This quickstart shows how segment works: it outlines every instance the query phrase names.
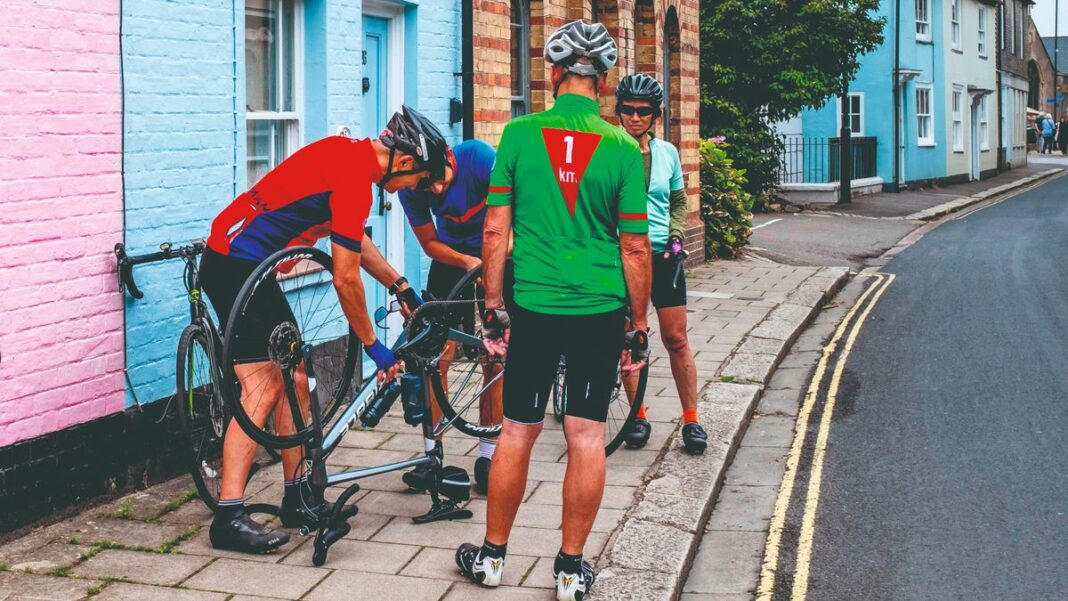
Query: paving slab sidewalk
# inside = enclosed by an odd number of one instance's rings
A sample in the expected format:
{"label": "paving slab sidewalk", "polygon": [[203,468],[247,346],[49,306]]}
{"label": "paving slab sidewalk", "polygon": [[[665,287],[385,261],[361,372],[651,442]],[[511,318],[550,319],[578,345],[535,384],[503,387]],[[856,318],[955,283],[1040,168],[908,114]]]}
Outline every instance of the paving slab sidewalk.
{"label": "paving slab sidewalk", "polygon": [[[366,479],[356,500],[361,510],[345,540],[333,547],[323,568],[311,567],[311,539],[294,534],[290,543],[272,555],[252,556],[213,550],[206,538],[210,513],[192,496],[189,478],[179,478],[30,533],[0,546],[0,599],[17,590],[20,598],[167,599],[329,599],[387,588],[404,599],[551,599],[551,561],[558,548],[562,478],[566,465],[566,442],[559,426],[550,418],[536,448],[527,491],[510,544],[504,587],[496,590],[479,589],[459,579],[451,553],[461,541],[479,542],[484,534],[485,500],[477,495],[467,504],[475,515],[471,520],[415,526],[410,517],[427,509],[427,497],[407,492],[397,473]],[[679,404],[666,355],[658,343],[654,347],[647,398],[654,433],[648,447],[639,451],[621,450],[609,458],[609,473],[603,506],[585,550],[601,570],[594,592],[597,599],[676,599],[726,468],[764,383],[790,344],[847,276],[845,268],[793,267],[752,259],[711,263],[690,272],[689,333],[698,366],[702,421],[710,435],[710,448],[703,457],[688,457],[677,447]],[[373,431],[351,431],[332,458],[335,468],[375,465],[419,454],[417,433],[392,413]],[[277,502],[281,496],[279,467],[261,470],[249,486],[251,501]],[[472,470],[478,441],[452,433],[444,441],[449,463]]]}
{"label": "paving slab sidewalk", "polygon": [[921,188],[894,193],[882,193],[857,197],[847,205],[833,205],[819,212],[865,217],[912,220],[930,220],[958,210],[996,195],[1022,187],[1062,172],[1065,168],[1052,163],[1033,163],[1027,166],[1014,169],[985,180],[938,187]]}

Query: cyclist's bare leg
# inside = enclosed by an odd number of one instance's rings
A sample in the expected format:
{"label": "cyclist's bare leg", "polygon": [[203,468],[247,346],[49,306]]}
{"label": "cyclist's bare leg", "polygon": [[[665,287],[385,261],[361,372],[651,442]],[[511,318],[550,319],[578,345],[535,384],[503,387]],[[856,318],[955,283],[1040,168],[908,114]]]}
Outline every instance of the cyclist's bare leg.
{"label": "cyclist's bare leg", "polygon": [[[283,466],[284,480],[296,480],[304,474],[304,450],[302,446],[298,446],[280,450]],[[307,375],[302,364],[293,371],[294,385],[302,415],[302,421],[305,426],[310,423],[309,402],[310,393]],[[273,415],[276,434],[281,435],[290,435],[296,432],[295,423],[293,419],[291,407],[287,399],[283,398],[281,402],[276,404]]]}
{"label": "cyclist's bare leg", "polygon": [[563,487],[562,527],[563,535],[561,550],[566,554],[581,555],[601,503],[604,490],[606,463],[604,442],[605,426],[603,422],[567,415],[564,419],[564,430],[568,451],[568,458]]}
{"label": "cyclist's bare leg", "polygon": [[681,404],[683,409],[697,410],[697,385],[696,368],[692,352],[688,344],[687,329],[687,312],[684,306],[663,308],[657,310],[660,331],[663,344],[669,355],[671,371],[676,384]]}
{"label": "cyclist's bare leg", "polygon": [[[480,425],[487,426],[497,425],[503,423],[503,406],[502,402],[503,392],[503,376],[491,384],[481,396],[480,401]],[[491,362],[483,358],[484,385],[492,381],[504,368],[500,362]]]}
{"label": "cyclist's bare leg", "polygon": [[[499,545],[507,543],[518,509],[525,495],[531,450],[544,424],[524,424],[508,420],[504,420],[491,467],[488,494],[486,541]],[[603,439],[600,443],[603,452]]]}
{"label": "cyclist's bare leg", "polygon": [[[455,346],[454,341],[447,341],[439,361],[439,369],[441,382],[443,390],[448,394],[448,382],[449,370],[453,361]],[[429,385],[429,380],[425,384],[425,389],[430,392],[431,398],[430,406],[432,419],[434,424],[439,424],[442,417],[442,413],[440,407],[437,402],[433,387]],[[436,437],[440,440],[441,436]]]}
{"label": "cyclist's bare leg", "polygon": [[[280,371],[272,362],[257,362],[234,366],[235,373],[241,384],[242,395],[241,401],[254,424],[263,427],[279,400],[284,397],[283,383]],[[243,498],[246,483],[258,446],[232,418],[226,432],[223,449],[222,481],[220,493],[220,500],[235,500]]]}

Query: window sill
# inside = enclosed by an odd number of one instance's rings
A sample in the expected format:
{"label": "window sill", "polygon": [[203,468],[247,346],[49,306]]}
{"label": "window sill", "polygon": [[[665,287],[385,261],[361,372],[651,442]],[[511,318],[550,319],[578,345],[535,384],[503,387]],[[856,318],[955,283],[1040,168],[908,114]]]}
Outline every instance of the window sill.
{"label": "window sill", "polygon": [[919,147],[923,147],[932,148],[936,146],[936,143],[933,141],[918,140],[917,142],[917,146]]}
{"label": "window sill", "polygon": [[957,47],[955,46],[952,48],[953,52],[954,52],[958,54],[963,54],[963,50],[962,47]]}
{"label": "window sill", "polygon": [[916,39],[917,43],[919,43],[933,45],[933,39],[930,37],[923,37],[917,36]]}
{"label": "window sill", "polygon": [[963,148],[960,149],[954,148],[953,151],[956,154],[964,154],[964,152]]}

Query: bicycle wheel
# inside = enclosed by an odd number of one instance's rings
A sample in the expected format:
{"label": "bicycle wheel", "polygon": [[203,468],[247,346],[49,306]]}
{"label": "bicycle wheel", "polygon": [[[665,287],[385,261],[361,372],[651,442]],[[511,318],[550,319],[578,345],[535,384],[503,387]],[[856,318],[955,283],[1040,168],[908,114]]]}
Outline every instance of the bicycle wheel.
{"label": "bicycle wheel", "polygon": [[223,395],[221,374],[216,358],[215,344],[211,341],[211,334],[198,325],[190,325],[185,328],[179,340],[176,369],[177,387],[176,411],[183,436],[188,445],[186,456],[187,464],[200,497],[213,512],[217,509],[221,484],[223,440],[229,417]]}
{"label": "bicycle wheel", "polygon": [[[500,388],[503,384],[504,370],[503,361],[488,356],[481,344],[466,344],[462,342],[454,342],[446,345],[438,362],[438,369],[430,371],[428,376],[434,398],[446,421],[466,435],[485,438],[498,436],[501,427],[500,423],[480,424],[480,409],[483,402],[488,403],[493,395],[500,399]],[[444,316],[452,328],[464,331],[481,341],[482,335],[481,307],[483,294],[478,280],[481,276],[481,267],[476,267],[463,275],[445,299],[448,303]]]}
{"label": "bicycle wheel", "polygon": [[610,401],[606,420],[605,447],[606,456],[612,454],[623,443],[624,435],[636,418],[643,401],[648,379],[648,364],[631,378],[634,394],[633,402],[629,401],[621,367],[617,369],[616,381]]}
{"label": "bicycle wheel", "polygon": [[[244,284],[230,313],[223,348],[223,364],[247,384],[239,395],[232,395],[232,412],[237,422],[252,439],[268,448],[286,448],[303,444],[330,427],[342,408],[350,403],[358,381],[359,344],[348,323],[332,283],[332,258],[317,248],[293,247],[275,253],[262,262]],[[317,401],[319,424],[313,423],[310,399],[313,391]],[[268,417],[273,414],[273,424],[268,426]]]}
{"label": "bicycle wheel", "polygon": [[553,414],[555,419],[558,423],[562,423],[566,406],[566,364],[565,359],[561,357],[557,370],[557,374],[552,387]]}

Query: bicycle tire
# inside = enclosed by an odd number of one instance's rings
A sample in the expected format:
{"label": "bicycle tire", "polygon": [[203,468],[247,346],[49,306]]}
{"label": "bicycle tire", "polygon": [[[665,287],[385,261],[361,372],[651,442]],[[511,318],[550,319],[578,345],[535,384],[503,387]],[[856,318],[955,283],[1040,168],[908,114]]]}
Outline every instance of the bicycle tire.
{"label": "bicycle tire", "polygon": [[617,384],[609,404],[609,414],[606,419],[606,436],[607,440],[605,450],[606,457],[610,455],[622,445],[626,432],[636,419],[641,406],[644,400],[644,395],[647,387],[649,366],[645,365],[639,372],[638,380],[633,401],[629,402],[629,409],[621,412],[626,415],[613,434],[612,429],[612,406],[618,406],[620,399],[626,400],[626,395],[622,380],[622,369],[617,370]]}
{"label": "bicycle tire", "polygon": [[[484,438],[495,438],[500,432],[501,424],[483,425],[465,419],[466,410],[474,400],[463,402],[464,407],[462,411],[457,411],[456,407],[468,387],[464,385],[450,397],[447,393],[440,370],[433,370],[428,374],[434,398],[443,415],[445,420],[461,432],[469,436]],[[482,273],[481,265],[466,272],[456,283],[445,300],[451,302],[458,302],[469,299],[463,298],[468,290],[474,290]],[[475,335],[481,338],[481,318],[478,314],[479,298],[475,293],[469,306],[465,303],[449,309],[447,318],[452,322],[458,321],[460,311],[471,311],[474,315]],[[482,349],[464,348],[455,354],[465,357],[468,361],[451,361],[450,365],[459,364],[458,372],[464,369],[476,369],[475,365],[485,360],[486,356]],[[469,358],[468,351],[478,354]],[[469,381],[470,373],[464,381]],[[494,376],[495,380],[502,376]],[[482,369],[480,364],[477,369]]]}
{"label": "bicycle tire", "polygon": [[[326,284],[328,288],[325,294],[336,294],[331,285],[333,266],[331,257],[323,251],[312,247],[290,247],[274,253],[262,262],[244,283],[230,312],[223,344],[223,363],[226,370],[233,370],[238,335],[245,321],[248,308],[257,291],[280,284],[276,276],[281,266],[290,265],[294,271],[300,266],[300,274],[284,279],[283,293],[296,291],[298,304],[300,290]],[[315,365],[317,381],[325,390],[326,400],[321,409],[320,427],[325,430],[341,408],[353,402],[349,395],[358,364],[359,347],[357,338],[341,312],[334,321],[346,332],[317,346],[324,348],[328,345],[339,348],[332,354],[323,354],[335,363],[329,370],[323,370],[324,364]],[[241,428],[255,441],[270,450],[294,447],[310,442],[320,433],[305,414],[305,424],[294,433],[281,435],[254,423],[238,394],[230,394],[231,413]],[[287,322],[291,331],[295,330],[297,338],[286,343],[290,351],[316,339],[306,340],[298,324]],[[296,369],[272,357],[269,349],[264,349],[264,359],[272,361],[278,369]],[[279,402],[289,402],[290,406],[299,408],[299,401],[286,393]],[[327,309],[329,319],[341,305],[337,304]],[[300,279],[313,276],[317,281],[308,283]],[[321,300],[313,309],[313,314],[321,308]],[[323,377],[327,371],[331,372],[330,378]]]}
{"label": "bicycle tire", "polygon": [[[200,497],[207,507],[213,511],[217,509],[221,490],[222,454],[225,433],[229,418],[222,385],[222,375],[215,353],[216,349],[211,332],[198,325],[193,324],[186,327],[179,338],[176,371],[176,411],[180,428],[186,444],[185,451],[187,466]],[[199,381],[198,376],[206,373],[208,381]]]}

